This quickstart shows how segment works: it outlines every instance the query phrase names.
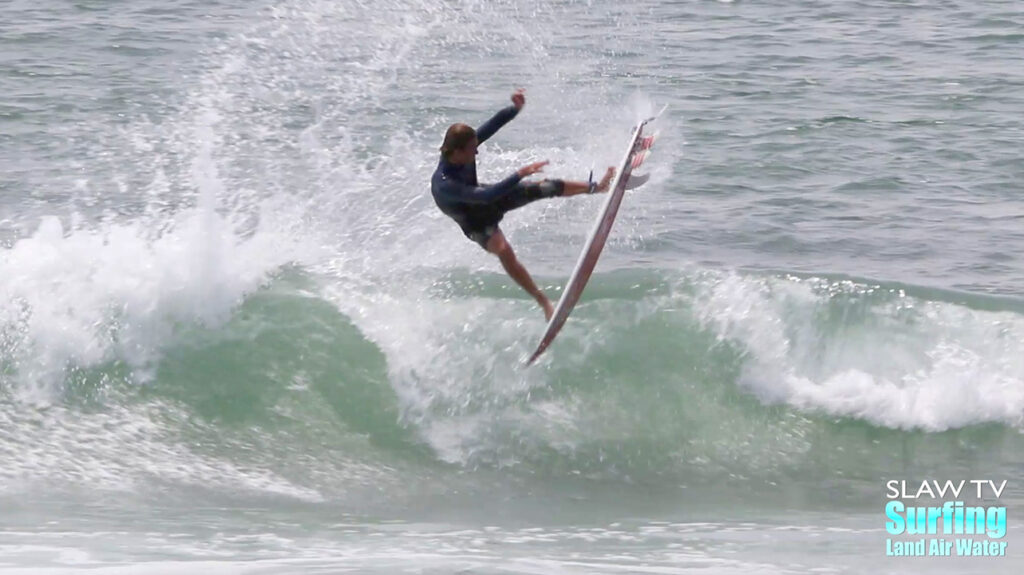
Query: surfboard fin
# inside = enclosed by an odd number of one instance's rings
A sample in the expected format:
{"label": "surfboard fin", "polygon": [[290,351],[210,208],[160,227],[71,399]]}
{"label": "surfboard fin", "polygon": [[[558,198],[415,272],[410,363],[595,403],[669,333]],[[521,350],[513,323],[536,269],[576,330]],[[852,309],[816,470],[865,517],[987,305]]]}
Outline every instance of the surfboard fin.
{"label": "surfboard fin", "polygon": [[630,174],[629,178],[625,185],[625,190],[631,190],[639,187],[645,184],[650,178],[650,174]]}

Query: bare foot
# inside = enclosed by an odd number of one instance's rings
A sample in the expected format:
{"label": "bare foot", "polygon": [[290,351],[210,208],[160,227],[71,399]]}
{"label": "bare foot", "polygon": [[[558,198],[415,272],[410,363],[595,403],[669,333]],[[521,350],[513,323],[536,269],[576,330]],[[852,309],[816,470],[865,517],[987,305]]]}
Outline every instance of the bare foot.
{"label": "bare foot", "polygon": [[550,300],[545,296],[544,296],[542,301],[538,299],[538,302],[544,310],[545,317],[547,321],[550,321],[554,311],[553,306]]}
{"label": "bare foot", "polygon": [[604,176],[598,185],[596,191],[603,193],[608,191],[610,186],[611,181],[615,175],[615,171],[614,167],[609,167],[606,172]]}

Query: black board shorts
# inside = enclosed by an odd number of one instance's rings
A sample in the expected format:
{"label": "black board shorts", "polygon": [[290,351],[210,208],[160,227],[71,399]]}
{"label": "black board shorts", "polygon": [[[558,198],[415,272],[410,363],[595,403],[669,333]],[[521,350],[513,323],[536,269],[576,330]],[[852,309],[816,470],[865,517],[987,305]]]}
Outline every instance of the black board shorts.
{"label": "black board shorts", "polygon": [[498,224],[507,212],[524,206],[535,201],[562,195],[564,188],[564,181],[556,179],[538,182],[524,183],[518,184],[514,193],[508,195],[493,205],[486,217],[476,221],[472,221],[463,227],[463,232],[466,237],[480,245],[485,251],[488,242],[492,236],[500,230]]}

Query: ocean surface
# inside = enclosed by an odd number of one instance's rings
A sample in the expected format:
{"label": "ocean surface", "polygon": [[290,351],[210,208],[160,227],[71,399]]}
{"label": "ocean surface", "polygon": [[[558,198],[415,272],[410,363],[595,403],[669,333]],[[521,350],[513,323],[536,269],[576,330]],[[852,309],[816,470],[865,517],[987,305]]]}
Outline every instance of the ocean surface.
{"label": "ocean surface", "polygon": [[[714,573],[1020,573],[1024,567],[1024,7],[1016,0],[755,1],[207,0],[1,0],[0,20],[0,570],[15,573],[374,573],[472,574]],[[518,88],[527,90],[523,113],[480,149],[480,180],[495,181],[522,165],[547,158],[551,177],[580,179],[620,159],[633,122],[665,106],[659,140],[643,169],[652,181],[629,194],[590,286],[560,337],[535,367],[521,367],[545,327],[539,307],[433,205],[428,186],[443,132],[454,121],[480,125]],[[1008,480],[998,504],[1007,507],[1006,557],[887,558],[886,480]],[[519,257],[552,298],[559,294],[602,200],[584,196],[536,203],[508,215],[501,225]]]}

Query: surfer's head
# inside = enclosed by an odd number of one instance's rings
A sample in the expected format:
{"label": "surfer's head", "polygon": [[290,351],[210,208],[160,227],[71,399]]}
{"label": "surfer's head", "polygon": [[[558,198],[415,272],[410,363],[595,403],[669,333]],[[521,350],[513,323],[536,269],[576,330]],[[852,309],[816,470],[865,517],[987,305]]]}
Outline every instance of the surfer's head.
{"label": "surfer's head", "polygon": [[440,150],[445,160],[455,164],[464,164],[474,161],[477,151],[478,142],[475,130],[471,127],[462,123],[457,123],[450,126],[447,131]]}

